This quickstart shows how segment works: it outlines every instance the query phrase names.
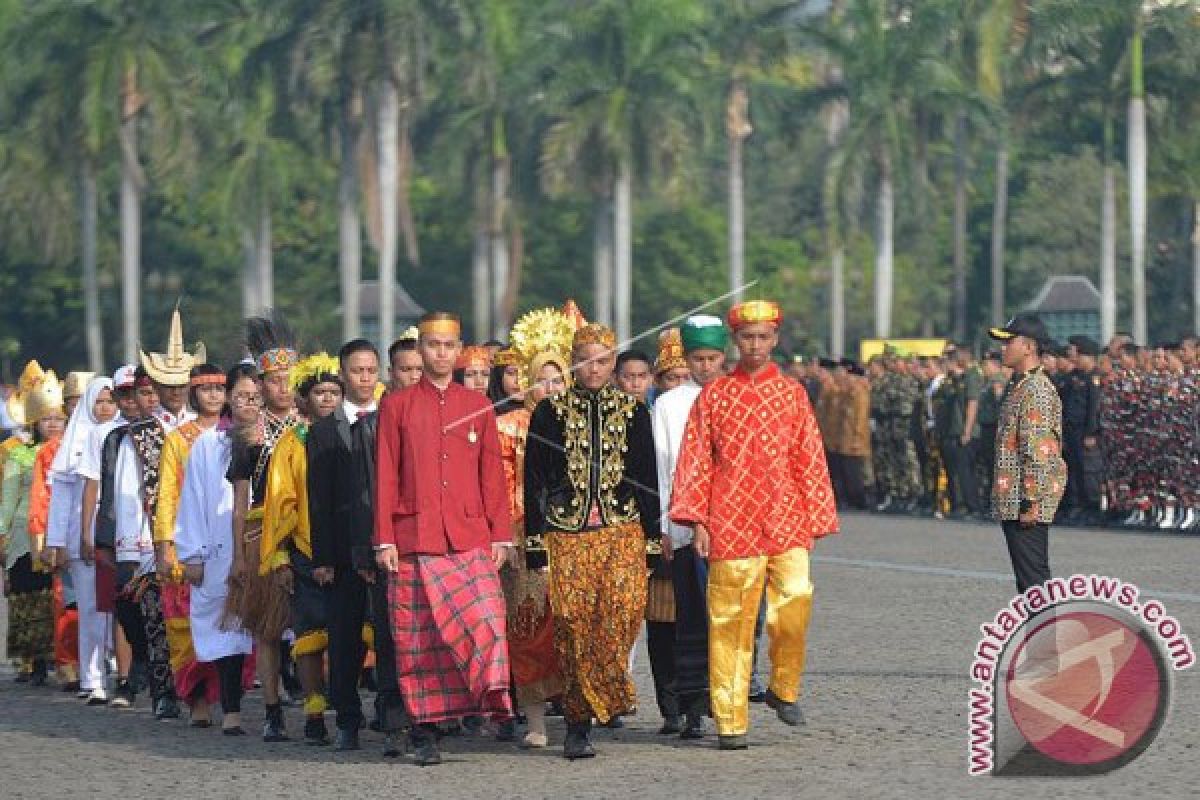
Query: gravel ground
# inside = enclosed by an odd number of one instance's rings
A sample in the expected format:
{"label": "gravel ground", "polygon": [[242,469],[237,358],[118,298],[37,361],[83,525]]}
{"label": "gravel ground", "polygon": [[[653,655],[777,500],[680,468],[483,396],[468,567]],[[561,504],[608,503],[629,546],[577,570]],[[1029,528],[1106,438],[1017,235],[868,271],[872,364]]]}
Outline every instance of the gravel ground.
{"label": "gravel ground", "polygon": [[[638,798],[915,797],[1011,796],[1194,797],[1200,740],[1200,669],[1178,673],[1171,717],[1152,749],[1130,765],[1106,776],[1085,779],[969,778],[966,774],[966,705],[968,669],[980,626],[1011,598],[1013,588],[1001,534],[996,526],[851,514],[844,519],[843,533],[819,544],[813,572],[817,590],[804,699],[808,726],[788,730],[760,705],[752,708],[751,749],[733,753],[716,752],[714,739],[695,744],[658,736],[645,651],[638,656],[636,675],[642,697],[640,714],[622,731],[602,731],[595,737],[599,758],[570,765],[553,749],[531,753],[483,739],[449,739],[442,744],[447,764],[420,770],[404,758],[387,762],[378,755],[379,736],[365,731],[363,752],[342,754],[297,743],[266,745],[253,735],[239,740],[151,718],[144,697],[132,711],[88,708],[62,692],[29,689],[0,674],[0,798],[61,798],[75,791],[102,798],[187,797],[405,797]],[[1200,561],[1200,537],[1058,529],[1052,532],[1052,565],[1056,574],[1098,572],[1138,583],[1145,596],[1157,595],[1200,647],[1200,594],[1195,577]],[[261,698],[250,693],[243,718],[251,733],[261,725]],[[292,708],[287,722],[294,735],[301,729],[301,712]],[[551,742],[562,743],[562,720],[551,720]]]}

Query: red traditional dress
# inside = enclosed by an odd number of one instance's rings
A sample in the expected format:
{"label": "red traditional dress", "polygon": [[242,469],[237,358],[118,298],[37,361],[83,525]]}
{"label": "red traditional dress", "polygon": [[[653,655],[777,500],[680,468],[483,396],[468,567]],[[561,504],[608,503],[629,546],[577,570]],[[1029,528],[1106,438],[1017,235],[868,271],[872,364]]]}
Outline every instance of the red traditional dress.
{"label": "red traditional dress", "polygon": [[769,364],[751,376],[741,367],[705,387],[692,407],[673,484],[670,519],[682,525],[704,524],[711,536],[708,593],[710,628],[710,685],[713,713],[721,736],[745,735],[748,726],[747,695],[752,660],[755,621],[766,582],[771,671],[770,690],[784,703],[794,703],[799,693],[812,597],[807,555],[816,539],[837,530],[838,520],[820,433],[804,387]]}
{"label": "red traditional dress", "polygon": [[[64,583],[66,571],[56,573],[53,586],[54,594],[54,650],[56,673],[65,684],[78,682],[79,649],[78,634],[78,612],[75,607],[73,593]],[[58,452],[62,439],[56,437],[39,449],[33,468],[33,475],[30,491],[29,526],[30,533],[46,536],[51,490],[49,479],[50,466]]]}
{"label": "red traditional dress", "polygon": [[526,440],[531,413],[523,407],[502,415],[497,420],[499,439],[509,497],[514,541],[518,543],[519,552],[516,566],[504,569],[501,574],[508,606],[508,642],[518,706],[524,708],[547,700],[561,693],[563,685],[554,645],[553,618],[549,607],[546,569],[528,567],[525,554],[523,476]]}
{"label": "red traditional dress", "polygon": [[374,543],[376,548],[395,547],[399,556],[399,571],[388,575],[388,602],[395,644],[399,687],[414,723],[429,724],[475,714],[511,717],[504,596],[490,557],[491,544],[512,542],[510,515],[495,417],[485,396],[454,383],[441,390],[424,376],[417,385],[386,395],[379,409]]}

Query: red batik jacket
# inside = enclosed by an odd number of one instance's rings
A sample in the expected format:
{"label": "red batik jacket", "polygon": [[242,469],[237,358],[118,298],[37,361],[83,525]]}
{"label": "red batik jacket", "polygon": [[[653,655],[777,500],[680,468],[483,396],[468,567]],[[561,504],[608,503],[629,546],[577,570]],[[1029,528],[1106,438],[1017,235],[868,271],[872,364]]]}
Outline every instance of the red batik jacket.
{"label": "red batik jacket", "polygon": [[711,535],[710,559],[721,560],[779,554],[797,547],[811,549],[815,540],[838,530],[838,520],[820,433],[804,386],[783,376],[773,363],[752,376],[739,367],[730,375],[716,380],[704,388],[691,410],[674,479],[670,516],[676,524],[705,524]]}

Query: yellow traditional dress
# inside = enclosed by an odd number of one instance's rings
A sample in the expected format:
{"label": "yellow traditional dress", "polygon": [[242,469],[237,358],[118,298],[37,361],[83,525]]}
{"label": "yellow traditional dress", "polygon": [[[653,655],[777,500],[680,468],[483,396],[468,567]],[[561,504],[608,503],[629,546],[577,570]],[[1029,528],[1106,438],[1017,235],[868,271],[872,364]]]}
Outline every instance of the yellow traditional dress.
{"label": "yellow traditional dress", "polygon": [[205,430],[193,420],[170,432],[165,438],[160,459],[158,499],[153,524],[153,538],[156,546],[165,545],[170,566],[169,577],[161,587],[162,608],[176,694],[190,704],[201,693],[208,702],[215,703],[219,698],[219,684],[215,666],[196,659],[190,623],[190,587],[185,581],[175,553],[175,530],[186,465],[193,443]]}

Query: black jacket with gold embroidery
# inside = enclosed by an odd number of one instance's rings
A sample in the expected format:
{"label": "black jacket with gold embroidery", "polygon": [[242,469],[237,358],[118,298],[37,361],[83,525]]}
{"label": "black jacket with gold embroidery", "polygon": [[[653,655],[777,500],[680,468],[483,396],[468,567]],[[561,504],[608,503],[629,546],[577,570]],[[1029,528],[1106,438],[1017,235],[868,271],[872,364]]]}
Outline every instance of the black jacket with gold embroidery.
{"label": "black jacket with gold embroidery", "polygon": [[650,416],[646,405],[615,387],[607,386],[597,391],[575,387],[555,397],[542,400],[532,414],[526,446],[524,473],[525,522],[527,537],[536,538],[547,532],[580,533],[598,526],[587,524],[592,507],[598,505],[601,528],[639,522],[649,540],[660,538],[657,472]]}

